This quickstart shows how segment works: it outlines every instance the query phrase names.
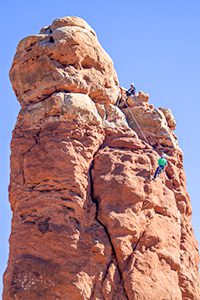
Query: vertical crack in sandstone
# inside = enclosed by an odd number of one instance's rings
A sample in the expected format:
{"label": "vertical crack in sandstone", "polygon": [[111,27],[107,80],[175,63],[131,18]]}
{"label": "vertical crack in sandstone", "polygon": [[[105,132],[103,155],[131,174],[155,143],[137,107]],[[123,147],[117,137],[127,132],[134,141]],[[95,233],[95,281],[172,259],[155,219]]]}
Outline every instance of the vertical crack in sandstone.
{"label": "vertical crack in sandstone", "polygon": [[111,260],[106,269],[103,280],[104,281],[108,273],[109,267],[112,262],[113,262],[113,257],[116,262],[117,266],[116,266],[119,273],[120,278],[120,282],[124,292],[124,294],[127,300],[129,300],[129,298],[126,292],[126,290],[124,284],[123,275],[121,270],[119,264],[115,249],[111,238],[109,232],[107,228],[99,218],[98,216],[99,210],[99,203],[97,199],[95,199],[94,194],[94,185],[93,181],[92,172],[94,165],[94,160],[96,155],[101,148],[103,144],[103,143],[95,153],[93,157],[93,159],[90,165],[89,172],[88,171],[89,176],[90,188],[90,195],[91,201],[95,204],[96,208],[96,213],[95,218],[98,223],[103,227],[109,241],[111,247],[112,253]]}

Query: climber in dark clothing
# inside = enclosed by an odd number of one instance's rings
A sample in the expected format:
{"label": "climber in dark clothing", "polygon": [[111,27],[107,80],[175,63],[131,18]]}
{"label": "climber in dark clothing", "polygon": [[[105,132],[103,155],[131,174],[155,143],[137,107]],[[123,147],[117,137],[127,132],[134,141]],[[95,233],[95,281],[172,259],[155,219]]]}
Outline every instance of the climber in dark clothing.
{"label": "climber in dark clothing", "polygon": [[131,83],[130,87],[126,92],[127,97],[132,96],[134,96],[136,92],[136,87],[135,89],[134,83]]}
{"label": "climber in dark clothing", "polygon": [[165,166],[169,165],[168,164],[168,163],[165,157],[167,156],[163,153],[159,159],[158,160],[158,166],[153,177],[153,180],[155,180],[158,175],[164,170]]}

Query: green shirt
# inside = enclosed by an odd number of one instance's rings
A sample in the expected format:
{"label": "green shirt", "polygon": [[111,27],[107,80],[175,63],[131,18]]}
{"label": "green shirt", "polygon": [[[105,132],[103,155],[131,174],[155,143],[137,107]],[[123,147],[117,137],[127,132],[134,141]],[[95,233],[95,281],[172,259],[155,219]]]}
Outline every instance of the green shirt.
{"label": "green shirt", "polygon": [[166,166],[167,164],[167,160],[164,158],[159,158],[158,161],[158,165],[161,166]]}

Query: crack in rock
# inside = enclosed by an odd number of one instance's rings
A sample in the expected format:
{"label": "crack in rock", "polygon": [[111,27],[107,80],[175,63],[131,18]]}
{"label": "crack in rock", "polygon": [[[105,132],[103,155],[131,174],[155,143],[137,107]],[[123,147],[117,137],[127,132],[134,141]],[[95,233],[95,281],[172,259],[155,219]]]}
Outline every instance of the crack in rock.
{"label": "crack in rock", "polygon": [[[124,294],[127,300],[129,300],[129,298],[127,294],[125,289],[123,275],[121,270],[119,264],[115,249],[111,238],[109,232],[107,228],[99,218],[98,216],[99,210],[99,203],[97,199],[95,199],[94,194],[94,186],[92,174],[92,169],[93,171],[95,157],[100,149],[101,149],[101,145],[98,150],[95,153],[93,157],[93,159],[90,165],[89,171],[90,189],[90,195],[91,201],[95,204],[96,208],[96,212],[95,217],[96,221],[103,227],[109,241],[111,247],[112,253],[111,261],[109,264],[109,265],[113,262],[113,256],[116,262],[116,266],[119,273],[120,281],[121,284],[124,292]],[[106,270],[108,273],[109,268],[108,266]],[[106,278],[106,275],[103,277]],[[103,146],[103,143],[102,144]]]}

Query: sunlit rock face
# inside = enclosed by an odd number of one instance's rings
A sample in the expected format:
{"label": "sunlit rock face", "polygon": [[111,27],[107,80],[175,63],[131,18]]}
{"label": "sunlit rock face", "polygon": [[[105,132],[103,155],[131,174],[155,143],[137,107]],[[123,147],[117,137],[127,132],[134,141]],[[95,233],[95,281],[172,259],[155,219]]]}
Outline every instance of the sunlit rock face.
{"label": "sunlit rock face", "polygon": [[11,82],[18,98],[22,106],[38,102],[46,98],[51,94],[57,91],[62,91],[88,94],[95,102],[106,103],[116,103],[119,93],[119,88],[118,79],[111,59],[99,43],[96,35],[92,28],[81,18],[73,17],[65,17],[54,21],[51,25],[46,27],[41,30],[40,34],[30,36],[24,39],[19,43],[10,73]]}
{"label": "sunlit rock face", "polygon": [[[191,204],[186,189],[182,152],[173,131],[177,125],[170,110],[163,108],[156,109],[149,102],[149,95],[142,92],[127,100],[127,105],[116,105],[122,93],[119,87],[117,76],[111,59],[100,45],[93,29],[82,19],[75,17],[64,17],[43,28],[39,34],[28,37],[21,41],[17,50],[10,73],[11,81],[21,107],[13,134],[11,145],[11,173],[9,190],[11,207],[13,213],[8,266],[4,275],[4,288],[3,299],[38,300],[81,300],[85,299],[98,300],[171,300],[199,300],[198,246],[193,234],[191,223]],[[162,152],[166,152],[168,163],[166,170],[153,182],[151,178],[157,166],[157,159]]]}

